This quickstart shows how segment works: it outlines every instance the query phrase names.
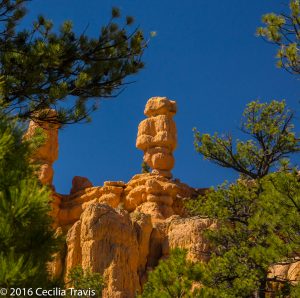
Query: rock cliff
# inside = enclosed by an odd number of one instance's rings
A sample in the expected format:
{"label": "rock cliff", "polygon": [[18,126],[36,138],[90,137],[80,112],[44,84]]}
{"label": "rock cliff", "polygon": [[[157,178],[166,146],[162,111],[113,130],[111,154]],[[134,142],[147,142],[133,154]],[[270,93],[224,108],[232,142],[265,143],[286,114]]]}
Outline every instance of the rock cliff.
{"label": "rock cliff", "polygon": [[[156,266],[161,258],[166,258],[173,247],[187,248],[189,258],[195,261],[207,261],[209,246],[202,236],[205,229],[212,229],[216,227],[214,220],[195,217],[187,217],[183,200],[197,196],[206,189],[194,189],[176,179],[172,179],[171,171],[174,165],[173,153],[177,144],[176,126],[173,117],[177,110],[175,101],[171,101],[164,97],[153,97],[147,102],[144,113],[148,117],[139,124],[137,137],[136,147],[144,151],[144,160],[152,169],[152,173],[138,174],[126,183],[121,181],[106,181],[103,186],[95,186],[86,178],[78,176],[74,177],[69,195],[60,195],[53,190],[53,209],[52,214],[57,232],[66,235],[65,253],[61,253],[55,256],[49,268],[55,277],[62,277],[67,281],[68,272],[73,267],[79,265],[86,269],[88,268],[103,275],[107,286],[103,293],[103,297],[124,298],[131,298],[140,292],[147,277],[147,272]],[[46,127],[38,123],[30,123],[28,135],[32,135],[37,127],[41,127],[46,133],[46,141],[43,147],[39,150],[34,158],[42,164],[42,169],[39,177],[43,184],[52,185],[52,179],[53,175],[52,164],[57,158],[58,149],[57,134],[57,126]],[[291,268],[274,268],[284,274],[289,274]]]}

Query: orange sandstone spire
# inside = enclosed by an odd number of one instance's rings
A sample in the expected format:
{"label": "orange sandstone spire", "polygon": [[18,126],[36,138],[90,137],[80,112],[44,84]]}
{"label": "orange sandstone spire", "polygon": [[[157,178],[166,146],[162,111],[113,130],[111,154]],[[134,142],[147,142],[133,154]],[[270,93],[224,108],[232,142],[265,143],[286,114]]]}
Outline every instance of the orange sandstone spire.
{"label": "orange sandstone spire", "polygon": [[177,144],[177,138],[176,125],[173,119],[177,109],[175,101],[170,100],[165,97],[153,97],[148,100],[145,108],[144,113],[148,118],[142,121],[139,125],[136,143],[136,147],[144,151],[144,161],[153,169],[152,174],[158,174],[165,177],[170,178],[172,177],[171,171],[174,166],[175,161],[173,156],[173,152],[176,148]]}

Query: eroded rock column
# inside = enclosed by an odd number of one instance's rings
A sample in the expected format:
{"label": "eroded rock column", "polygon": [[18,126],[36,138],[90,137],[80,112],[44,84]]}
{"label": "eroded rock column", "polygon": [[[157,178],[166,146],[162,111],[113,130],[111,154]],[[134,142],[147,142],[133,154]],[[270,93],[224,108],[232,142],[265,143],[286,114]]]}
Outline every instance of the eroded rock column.
{"label": "eroded rock column", "polygon": [[174,162],[173,151],[175,150],[177,143],[177,137],[176,126],[173,117],[176,112],[176,102],[168,99],[165,97],[153,97],[148,100],[144,112],[144,114],[149,118],[142,121],[139,125],[136,143],[136,147],[144,151],[144,160],[152,169],[152,173],[155,174],[161,175],[168,178],[172,177],[171,171],[174,166]]}
{"label": "eroded rock column", "polygon": [[[38,129],[42,129],[45,136],[45,140],[43,145],[37,149],[38,150],[34,153],[33,160],[39,164],[40,164],[40,169],[38,175],[40,180],[42,184],[52,186],[52,182],[54,173],[52,165],[57,160],[58,156],[58,131],[59,125],[56,123],[42,122],[36,121],[30,121],[28,130],[25,136],[27,138],[31,138],[36,134]],[[42,113],[46,113],[48,118],[55,119],[56,115],[56,110],[47,110]]]}
{"label": "eroded rock column", "polygon": [[[75,266],[80,265],[85,270],[89,270],[100,273],[104,278],[106,282],[106,287],[102,293],[104,298],[128,298],[135,297],[140,291],[140,283],[139,278],[140,268],[146,261],[144,256],[140,254],[139,249],[145,240],[137,238],[137,233],[136,228],[129,215],[125,210],[115,209],[106,204],[92,203],[82,214],[80,220],[76,222],[68,232],[67,237],[66,273]],[[144,219],[143,225],[148,225]],[[140,224],[137,219],[135,224]]]}

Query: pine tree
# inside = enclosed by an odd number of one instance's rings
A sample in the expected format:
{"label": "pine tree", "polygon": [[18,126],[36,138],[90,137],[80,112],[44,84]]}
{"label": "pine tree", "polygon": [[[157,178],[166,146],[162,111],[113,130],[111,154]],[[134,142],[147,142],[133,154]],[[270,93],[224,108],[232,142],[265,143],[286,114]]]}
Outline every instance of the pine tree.
{"label": "pine tree", "polygon": [[[207,231],[206,236],[211,244],[212,248],[211,258],[207,265],[202,267],[202,277],[201,281],[207,290],[216,297],[264,297],[268,292],[279,297],[279,295],[288,295],[293,289],[292,283],[279,277],[268,275],[271,266],[280,263],[291,263],[296,261],[300,251],[300,186],[298,172],[277,172],[251,182],[240,180],[233,184],[228,185],[224,184],[217,189],[209,192],[206,197],[202,197],[189,205],[195,214],[216,219],[219,226],[216,231]],[[275,282],[280,283],[276,290],[271,284]]]}
{"label": "pine tree", "polygon": [[[91,294],[88,297],[102,298],[102,291],[105,286],[105,283],[102,276],[98,273],[93,273],[88,270],[84,271],[82,267],[78,266],[71,269],[69,274],[68,277],[70,281],[67,285],[67,286],[71,285],[72,287],[78,291],[85,291]],[[71,298],[72,297],[71,293],[67,292],[69,293]],[[83,295],[79,295],[77,296],[81,296]]]}
{"label": "pine tree", "polygon": [[[0,0],[0,73],[3,77],[4,82],[3,89],[3,98],[0,104],[8,116],[17,116],[21,119],[43,120],[57,122],[61,124],[72,123],[84,120],[89,120],[90,113],[96,109],[100,99],[115,97],[128,84],[127,77],[136,73],[144,67],[141,57],[146,46],[142,31],[137,28],[133,30],[128,29],[134,22],[133,17],[127,17],[123,24],[117,21],[120,16],[120,11],[113,7],[110,21],[101,28],[99,36],[95,38],[89,38],[84,32],[79,35],[75,34],[72,28],[72,22],[67,21],[62,24],[58,32],[54,30],[52,22],[40,15],[31,28],[20,30],[19,24],[26,14],[26,4],[29,0]],[[42,110],[50,110],[48,108],[57,110],[59,116],[55,119],[44,113],[37,113]]]}
{"label": "pine tree", "polygon": [[[232,168],[242,175],[235,183],[222,185],[215,190],[213,189],[204,197],[200,197],[189,205],[195,214],[216,219],[219,225],[218,230],[206,232],[212,247],[211,259],[207,265],[202,267],[202,282],[204,289],[210,293],[211,297],[264,297],[268,291],[279,297],[285,297],[296,289],[288,280],[282,280],[268,275],[271,265],[282,262],[294,262],[300,252],[300,186],[298,172],[289,170],[287,157],[291,154],[299,151],[299,140],[294,133],[292,121],[293,115],[286,107],[284,102],[273,101],[268,104],[253,102],[247,105],[242,123],[242,129],[251,139],[243,142],[239,140],[234,142],[232,136],[219,138],[217,134],[213,136],[196,133],[196,147],[198,152],[211,161],[225,167]],[[281,285],[275,290],[270,286],[270,282],[276,282]]]}
{"label": "pine tree", "polygon": [[289,155],[299,152],[300,148],[298,140],[293,130],[294,127],[292,123],[294,115],[291,111],[286,108],[285,101],[273,101],[269,103],[261,103],[257,101],[250,102],[247,106],[243,114],[241,125],[241,130],[246,136],[251,138],[245,141],[238,140],[234,140],[231,134],[225,134],[220,137],[216,132],[214,135],[202,134],[195,129],[195,148],[204,158],[223,167],[232,169],[246,177],[253,179],[260,178],[268,174],[268,173],[281,165]]}
{"label": "pine tree", "polygon": [[8,120],[5,116],[0,115],[0,287],[8,288],[13,287],[41,287],[46,285],[48,278],[46,265],[57,248],[57,240],[55,239],[54,232],[51,227],[51,219],[48,214],[50,210],[50,193],[47,188],[41,186],[37,178],[34,173],[35,166],[29,163],[29,159],[31,154],[42,141],[41,135],[30,141],[23,139],[23,131],[19,124],[15,121]]}
{"label": "pine tree", "polygon": [[265,14],[262,18],[262,22],[264,23],[264,26],[257,29],[257,35],[262,37],[266,40],[278,46],[277,57],[277,67],[286,69],[289,72],[293,74],[300,74],[300,57],[299,53],[300,39],[300,0],[289,0],[289,11],[280,14],[272,13]]}
{"label": "pine tree", "polygon": [[151,272],[149,274],[148,280],[144,287],[144,291],[141,297],[148,298],[164,298],[195,297],[198,289],[195,283],[198,278],[199,280],[199,266],[196,264],[194,264],[186,259],[186,251],[176,248],[171,252],[169,257],[165,260],[161,260],[156,268]]}

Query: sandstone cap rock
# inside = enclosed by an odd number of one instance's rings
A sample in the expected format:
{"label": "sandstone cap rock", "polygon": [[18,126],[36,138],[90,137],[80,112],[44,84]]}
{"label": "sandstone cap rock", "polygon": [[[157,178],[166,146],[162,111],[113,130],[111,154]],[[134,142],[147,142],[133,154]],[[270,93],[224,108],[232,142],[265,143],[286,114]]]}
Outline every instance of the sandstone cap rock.
{"label": "sandstone cap rock", "polygon": [[177,109],[176,102],[168,99],[167,97],[153,97],[148,100],[148,101],[145,107],[144,113],[147,117],[151,117],[159,115],[172,115],[176,114]]}

